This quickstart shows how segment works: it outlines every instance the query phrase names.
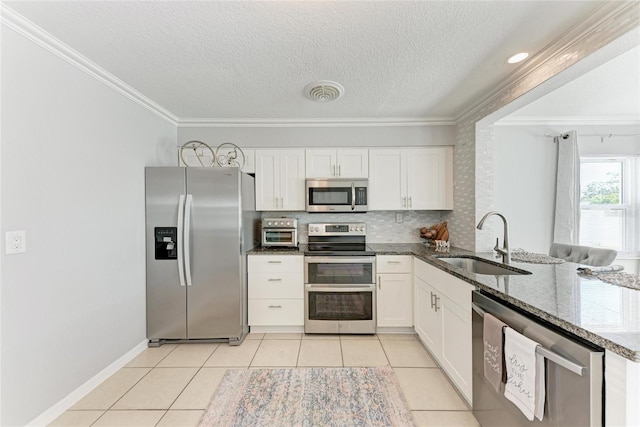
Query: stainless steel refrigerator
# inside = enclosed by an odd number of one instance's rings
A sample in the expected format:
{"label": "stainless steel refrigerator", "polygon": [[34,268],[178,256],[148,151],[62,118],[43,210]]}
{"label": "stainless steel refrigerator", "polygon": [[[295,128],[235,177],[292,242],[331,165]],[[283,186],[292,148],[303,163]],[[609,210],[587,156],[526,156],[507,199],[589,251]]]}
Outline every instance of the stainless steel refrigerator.
{"label": "stainless steel refrigerator", "polygon": [[246,252],[257,244],[259,220],[255,207],[255,189],[253,177],[231,168],[146,167],[145,172],[146,204],[146,277],[147,333],[150,346],[156,346],[168,341],[181,342],[216,340],[228,340],[230,344],[240,344],[248,332],[247,319],[247,281]]}

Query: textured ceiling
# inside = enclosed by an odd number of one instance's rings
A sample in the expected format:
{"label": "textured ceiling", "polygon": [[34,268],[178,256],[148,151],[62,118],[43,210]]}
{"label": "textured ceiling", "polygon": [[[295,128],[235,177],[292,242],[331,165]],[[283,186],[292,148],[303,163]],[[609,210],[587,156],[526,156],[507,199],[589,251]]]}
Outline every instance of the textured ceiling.
{"label": "textured ceiling", "polygon": [[[537,52],[602,5],[596,1],[364,1],[210,2],[188,1],[63,1],[3,2],[29,20],[181,119],[254,120],[329,119],[453,119],[490,92],[518,66],[505,64],[506,57],[518,51]],[[344,97],[330,103],[314,103],[305,98],[303,88],[314,80],[335,80],[345,87]]]}
{"label": "textured ceiling", "polygon": [[625,118],[638,122],[640,118],[640,46],[637,46],[591,71],[511,114],[510,118],[537,118],[546,119],[562,117],[582,117],[603,119],[620,119]]}

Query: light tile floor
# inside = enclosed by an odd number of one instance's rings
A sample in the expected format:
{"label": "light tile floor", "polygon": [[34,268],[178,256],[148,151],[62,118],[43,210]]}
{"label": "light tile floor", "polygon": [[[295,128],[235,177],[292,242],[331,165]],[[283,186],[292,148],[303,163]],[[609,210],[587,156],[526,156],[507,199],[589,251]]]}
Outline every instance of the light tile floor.
{"label": "light tile floor", "polygon": [[250,334],[242,344],[236,347],[225,344],[166,344],[160,347],[149,348],[109,378],[53,422],[51,426],[196,426],[227,368],[378,366],[390,365],[393,369],[417,426],[479,426],[465,404],[415,336],[407,334],[383,334],[372,336],[333,336],[274,333],[270,334]]}

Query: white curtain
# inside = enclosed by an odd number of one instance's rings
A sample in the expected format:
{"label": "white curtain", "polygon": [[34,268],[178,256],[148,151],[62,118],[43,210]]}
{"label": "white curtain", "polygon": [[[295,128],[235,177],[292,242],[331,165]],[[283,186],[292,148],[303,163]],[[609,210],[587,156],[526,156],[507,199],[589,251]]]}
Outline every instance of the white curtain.
{"label": "white curtain", "polygon": [[554,226],[554,231],[553,242],[576,245],[580,242],[579,241],[580,207],[580,160],[578,148],[576,131],[570,131],[554,139],[558,147],[558,153]]}

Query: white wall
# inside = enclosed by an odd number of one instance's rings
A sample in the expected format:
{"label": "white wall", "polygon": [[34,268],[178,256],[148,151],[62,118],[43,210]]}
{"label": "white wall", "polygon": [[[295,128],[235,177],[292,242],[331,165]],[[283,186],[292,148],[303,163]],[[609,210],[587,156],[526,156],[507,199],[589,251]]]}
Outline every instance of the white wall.
{"label": "white wall", "polygon": [[496,210],[503,212],[510,221],[511,248],[522,248],[530,252],[547,253],[552,242],[555,201],[555,185],[557,162],[557,145],[544,134],[558,135],[570,130],[577,130],[580,155],[640,154],[640,140],[638,136],[630,137],[623,136],[608,138],[601,142],[599,137],[580,135],[609,134],[640,134],[639,126],[610,125],[578,126],[567,124],[563,125],[496,126],[494,130],[494,203]]}
{"label": "white wall", "polygon": [[510,241],[511,248],[522,248],[531,252],[548,253],[553,233],[553,218],[555,206],[555,182],[557,162],[556,146],[551,139],[543,137],[545,133],[535,127],[499,127],[494,128],[494,208],[503,213],[509,221]]}
{"label": "white wall", "polygon": [[2,250],[1,297],[1,426],[26,424],[145,339],[144,202],[144,165],[172,164],[176,135],[176,127],[35,43],[2,25],[1,191],[1,231],[27,230],[27,253],[7,256]]}
{"label": "white wall", "polygon": [[352,126],[283,126],[229,127],[218,126],[214,127],[198,126],[178,127],[178,141],[180,145],[191,140],[198,140],[206,143],[213,147],[217,147],[224,142],[231,142],[241,147],[248,148],[293,147],[365,147],[400,146],[454,145],[454,125],[439,125],[376,126],[372,125]]}

